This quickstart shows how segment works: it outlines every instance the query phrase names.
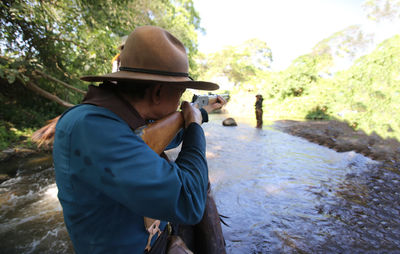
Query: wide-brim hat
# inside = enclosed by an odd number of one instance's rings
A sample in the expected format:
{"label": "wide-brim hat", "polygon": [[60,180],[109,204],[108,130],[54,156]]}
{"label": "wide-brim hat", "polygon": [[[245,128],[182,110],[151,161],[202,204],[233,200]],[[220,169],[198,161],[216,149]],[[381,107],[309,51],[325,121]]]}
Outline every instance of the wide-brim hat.
{"label": "wide-brim hat", "polygon": [[161,28],[153,26],[143,26],[137,28],[129,35],[121,52],[120,57],[120,66],[119,71],[99,76],[95,75],[83,76],[81,80],[92,82],[115,81],[133,81],[128,84],[149,84],[153,83],[166,84],[201,90],[215,90],[220,87],[216,84],[211,82],[201,81],[195,81],[188,75],[189,66],[188,59],[184,45],[175,37],[167,31]]}

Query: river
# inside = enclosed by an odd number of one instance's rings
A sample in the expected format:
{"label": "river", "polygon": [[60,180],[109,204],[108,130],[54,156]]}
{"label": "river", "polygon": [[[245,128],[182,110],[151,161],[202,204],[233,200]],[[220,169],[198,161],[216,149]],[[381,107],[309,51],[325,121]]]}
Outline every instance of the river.
{"label": "river", "polygon": [[[241,254],[256,253],[400,253],[400,176],[383,165],[354,152],[339,153],[335,151],[309,142],[304,139],[292,136],[265,126],[262,130],[254,128],[251,124],[240,122],[238,127],[225,127],[221,125],[222,116],[217,116],[209,123],[203,125],[207,140],[207,154],[212,191],[220,213],[228,217],[225,221],[229,226],[222,226],[227,246],[227,253]],[[58,202],[53,168],[40,166],[27,168],[21,167],[16,176],[0,184],[0,253],[73,253],[63,221],[61,207]]]}

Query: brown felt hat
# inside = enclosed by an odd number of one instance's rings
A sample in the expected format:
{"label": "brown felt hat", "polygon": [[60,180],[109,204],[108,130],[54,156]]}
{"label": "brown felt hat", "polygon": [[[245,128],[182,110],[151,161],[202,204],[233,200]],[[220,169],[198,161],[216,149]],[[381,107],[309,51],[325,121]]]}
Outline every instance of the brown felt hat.
{"label": "brown felt hat", "polygon": [[156,83],[176,85],[188,88],[203,90],[215,90],[219,88],[218,84],[202,81],[195,81],[189,76],[188,72],[189,68],[188,59],[184,45],[175,37],[167,31],[161,28],[153,26],[143,26],[135,29],[128,37],[120,56],[121,66],[117,72],[107,74],[99,76],[92,75],[81,77],[82,80],[91,82],[114,81],[139,81],[137,82],[130,82],[134,85],[140,83]]}

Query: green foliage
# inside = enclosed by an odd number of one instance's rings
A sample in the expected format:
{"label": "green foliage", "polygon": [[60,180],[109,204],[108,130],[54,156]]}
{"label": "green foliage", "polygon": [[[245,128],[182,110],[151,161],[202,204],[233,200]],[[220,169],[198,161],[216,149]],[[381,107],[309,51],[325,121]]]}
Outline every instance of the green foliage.
{"label": "green foliage", "polygon": [[311,55],[318,57],[318,67],[319,72],[331,73],[331,68],[335,66],[340,59],[352,59],[359,56],[368,46],[370,46],[373,40],[373,36],[370,34],[365,34],[362,30],[360,25],[353,25],[335,33],[327,38],[324,39],[316,44],[313,49]]}
{"label": "green foliage", "polygon": [[[112,71],[110,62],[114,55],[118,52],[117,47],[120,42],[120,37],[129,34],[136,26],[145,25],[158,25],[170,30],[182,40],[188,49],[190,58],[197,52],[197,38],[194,30],[199,29],[199,17],[194,8],[191,0],[167,1],[160,0],[156,1],[143,0],[137,1],[115,0],[104,0],[96,1],[84,0],[40,1],[7,0],[0,3],[1,26],[0,31],[1,35],[2,55],[17,61],[22,61],[27,77],[33,69],[39,69],[65,82],[76,85],[80,84],[78,77],[89,74],[102,74]],[[195,68],[195,63],[191,60],[191,66]]]}
{"label": "green foliage", "polygon": [[328,114],[327,113],[328,107],[326,106],[320,106],[318,105],[309,112],[305,117],[306,119],[315,120],[326,120],[330,118]]}
{"label": "green foliage", "polygon": [[[373,52],[356,60],[353,66],[346,70],[337,73],[333,76],[321,77],[317,75],[318,71],[318,57],[308,55],[298,58],[287,70],[271,75],[264,75],[270,78],[264,88],[265,93],[269,95],[269,101],[264,102],[268,105],[264,110],[265,114],[277,116],[281,118],[298,118],[303,116],[307,119],[337,119],[348,122],[353,129],[361,129],[370,134],[374,131],[383,137],[391,137],[400,139],[400,35],[397,35],[379,44]],[[306,92],[296,95],[292,88],[303,87]],[[313,74],[317,79],[312,79]],[[310,61],[313,57],[316,61]]]}
{"label": "green foliage", "polygon": [[[350,113],[343,116],[351,122],[358,122],[358,127],[370,132],[375,130],[384,136],[393,137],[400,132],[400,74],[400,35],[397,35],[381,43],[371,54],[359,58],[350,69],[339,73],[335,79],[336,86],[341,87],[341,91],[346,95],[345,98],[343,108],[351,109]],[[391,125],[390,129],[386,124]]]}
{"label": "green foliage", "polygon": [[201,78],[208,81],[214,77],[227,77],[229,81],[238,86],[242,85],[247,82],[251,81],[252,77],[260,75],[258,74],[269,69],[272,58],[272,54],[270,49],[265,42],[257,39],[251,39],[238,46],[231,46],[207,56],[201,55],[198,56],[198,61],[201,65]]}
{"label": "green foliage", "polygon": [[0,102],[2,106],[0,110],[1,121],[7,122],[10,126],[18,129],[39,127],[44,124],[48,120],[56,116],[65,110],[62,106],[38,96],[36,96],[31,90],[26,90],[22,84],[18,82],[11,84],[2,84],[0,87]]}
{"label": "green foliage", "polygon": [[280,97],[283,99],[287,97],[298,97],[303,95],[310,87],[316,83],[319,78],[317,70],[318,58],[317,56],[309,55],[303,55],[293,61],[290,67],[281,73],[282,77],[280,81]]}
{"label": "green foliage", "polygon": [[400,18],[400,1],[398,0],[367,0],[363,5],[368,14],[367,15],[370,20],[373,20],[377,22],[380,22],[384,20],[390,20],[398,18]]}
{"label": "green foliage", "polygon": [[[102,74],[111,72],[111,60],[119,52],[118,47],[121,42],[121,37],[129,34],[135,27],[143,25],[157,25],[170,31],[182,41],[187,49],[192,76],[196,77],[197,64],[192,58],[197,52],[197,37],[196,30],[200,30],[200,19],[192,0],[101,0],[97,1],[89,0],[5,0],[0,2],[0,86],[3,105],[7,105],[7,109],[2,109],[1,113],[6,124],[3,124],[2,134],[5,129],[11,138],[11,127],[20,130],[27,127],[39,127],[47,117],[63,111],[60,107],[49,101],[38,99],[25,98],[22,93],[17,94],[14,99],[9,99],[10,87],[15,86],[20,93],[33,85],[69,103],[78,104],[84,95],[59,84],[63,82],[81,90],[87,90],[87,84],[79,80],[80,76]],[[30,93],[31,97],[38,98],[37,94]],[[56,83],[54,79],[61,81]]]}
{"label": "green foliage", "polygon": [[367,110],[367,106],[361,102],[357,102],[351,105],[351,109],[356,111],[359,112],[366,112]]}
{"label": "green foliage", "polygon": [[[400,34],[388,39],[376,47],[374,51],[362,56],[371,45],[373,35],[364,33],[361,26],[352,25],[320,41],[309,54],[303,55],[294,60],[288,68],[279,72],[271,72],[268,68],[272,54],[271,50],[261,43],[256,44],[253,48],[259,47],[269,53],[262,56],[264,68],[258,68],[251,60],[258,52],[253,50],[243,51],[243,47],[233,46],[207,56],[199,54],[200,72],[202,77],[209,80],[224,77],[236,85],[231,90],[232,99],[230,103],[236,103],[236,113],[242,114],[245,108],[248,115],[253,115],[254,94],[261,93],[264,97],[264,116],[271,119],[336,119],[347,122],[354,130],[361,129],[368,133],[375,132],[385,138],[396,138],[400,141]],[[400,18],[400,0],[369,0],[364,4],[369,16],[378,22]],[[349,59],[352,66],[337,63],[347,63],[343,59]],[[230,106],[231,111],[235,111],[235,106]]]}
{"label": "green foliage", "polygon": [[[287,70],[276,72],[265,72],[259,73],[253,80],[262,80],[262,86],[259,92],[264,95],[264,117],[272,119],[307,119],[320,120],[335,119],[346,122],[355,130],[361,129],[367,133],[375,132],[384,138],[396,138],[400,141],[400,34],[386,40],[376,47],[374,51],[357,59],[350,68],[331,75],[321,75],[324,71],[323,64],[319,64],[328,58],[314,53],[298,57]],[[239,104],[245,93],[249,94],[245,83],[241,86],[232,89],[232,96],[239,95],[233,102]],[[254,95],[249,97],[247,104],[254,101]],[[253,114],[253,108],[249,107],[248,114]],[[249,92],[255,94],[253,90]]]}
{"label": "green foliage", "polygon": [[14,136],[14,133],[9,131],[5,126],[1,125],[0,126],[0,149],[2,150],[8,147],[10,143],[14,142],[17,138],[15,134]]}
{"label": "green foliage", "polygon": [[36,95],[31,91],[26,89],[21,82],[17,81],[12,84],[8,83],[4,80],[0,80],[2,82],[0,85],[0,103],[2,106],[0,109],[0,150],[14,145],[15,144],[27,146],[30,146],[29,139],[29,135],[36,129],[44,125],[46,121],[60,114],[65,110],[62,106]]}
{"label": "green foliage", "polygon": [[33,130],[29,128],[24,128],[21,130],[16,129],[16,128],[5,125],[4,126],[4,122],[0,122],[0,151],[13,146],[17,144],[20,148],[22,146],[27,148],[31,148],[35,146],[29,139],[30,136],[33,132]]}

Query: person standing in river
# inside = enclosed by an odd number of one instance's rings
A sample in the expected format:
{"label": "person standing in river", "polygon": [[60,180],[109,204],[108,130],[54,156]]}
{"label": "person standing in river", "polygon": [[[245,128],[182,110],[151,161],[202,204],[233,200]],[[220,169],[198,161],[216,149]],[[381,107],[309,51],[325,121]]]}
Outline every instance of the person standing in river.
{"label": "person standing in river", "polygon": [[[81,80],[93,82],[104,82],[99,86],[91,85],[82,103],[66,111],[57,122],[53,150],[53,155],[59,199],[63,208],[64,220],[76,253],[165,253],[168,231],[167,222],[194,225],[202,219],[205,210],[208,182],[208,169],[205,150],[206,144],[204,133],[200,125],[208,119],[208,112],[221,108],[225,102],[220,96],[217,102],[201,110],[184,101],[181,105],[184,127],[167,148],[173,148],[182,142],[182,149],[174,163],[161,157],[148,146],[134,131],[150,122],[166,117],[176,111],[182,94],[187,87],[202,90],[217,90],[219,85],[209,82],[195,81],[188,75],[188,59],[184,45],[166,30],[152,26],[143,26],[135,29],[128,37],[121,53],[119,71],[100,76],[84,76]],[[146,218],[156,222],[145,226]]]}
{"label": "person standing in river", "polygon": [[125,42],[128,36],[123,36],[121,40],[122,41],[118,48],[119,52],[114,56],[111,62],[112,62],[112,72],[117,72],[119,69],[121,63],[120,60],[120,55],[122,50],[123,50]]}
{"label": "person standing in river", "polygon": [[263,98],[261,94],[258,94],[256,95],[255,110],[256,119],[257,123],[256,128],[262,128],[263,122],[263,108],[262,110],[263,104]]}

